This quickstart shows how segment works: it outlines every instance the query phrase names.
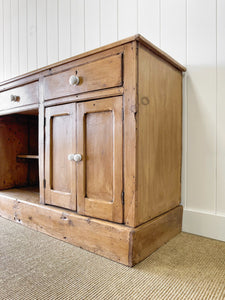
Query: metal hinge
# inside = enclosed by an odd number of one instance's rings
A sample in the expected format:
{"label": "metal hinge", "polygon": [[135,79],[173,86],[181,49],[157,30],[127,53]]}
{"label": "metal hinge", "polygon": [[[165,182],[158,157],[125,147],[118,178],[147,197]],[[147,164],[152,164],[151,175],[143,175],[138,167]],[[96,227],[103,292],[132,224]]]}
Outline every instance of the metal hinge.
{"label": "metal hinge", "polygon": [[46,178],[45,180],[44,178],[43,183],[44,188],[46,188]]}
{"label": "metal hinge", "polygon": [[122,191],[121,195],[122,205],[124,205],[124,191]]}
{"label": "metal hinge", "polygon": [[122,121],[124,121],[124,108],[122,108]]}

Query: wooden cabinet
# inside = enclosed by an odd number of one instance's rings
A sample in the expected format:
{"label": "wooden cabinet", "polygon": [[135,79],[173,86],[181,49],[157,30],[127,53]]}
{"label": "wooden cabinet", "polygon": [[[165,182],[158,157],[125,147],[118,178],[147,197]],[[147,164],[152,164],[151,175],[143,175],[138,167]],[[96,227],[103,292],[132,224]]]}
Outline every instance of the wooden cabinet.
{"label": "wooden cabinet", "polygon": [[[168,240],[181,231],[182,215],[182,207],[180,203],[181,149],[182,73],[185,68],[141,36],[138,35],[91,51],[4,82],[0,84],[0,156],[2,163],[0,169],[0,215],[83,248],[127,265],[132,266],[142,260]],[[19,103],[10,100],[21,99]]]}

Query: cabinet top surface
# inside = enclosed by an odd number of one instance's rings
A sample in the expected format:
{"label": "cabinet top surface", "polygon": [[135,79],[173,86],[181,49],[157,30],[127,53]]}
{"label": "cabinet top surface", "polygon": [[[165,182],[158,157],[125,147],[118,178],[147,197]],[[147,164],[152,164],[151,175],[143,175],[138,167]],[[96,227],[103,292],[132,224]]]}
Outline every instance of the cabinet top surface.
{"label": "cabinet top surface", "polygon": [[0,86],[1,86],[7,83],[30,76],[35,74],[40,73],[50,68],[51,68],[80,59],[103,51],[123,45],[131,42],[136,41],[142,44],[159,56],[170,63],[176,68],[181,71],[184,72],[186,71],[186,68],[175,60],[170,56],[149,41],[141,35],[140,34],[136,34],[136,35],[126,38],[98,48],[85,52],[58,62],[46,66],[18,76],[14,77],[2,82],[0,82]]}

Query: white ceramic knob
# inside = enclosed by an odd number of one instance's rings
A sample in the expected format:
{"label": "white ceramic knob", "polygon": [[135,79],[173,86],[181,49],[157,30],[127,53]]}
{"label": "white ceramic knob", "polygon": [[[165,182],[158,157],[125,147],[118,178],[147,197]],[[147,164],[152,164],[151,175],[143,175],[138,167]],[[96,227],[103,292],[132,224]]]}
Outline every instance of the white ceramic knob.
{"label": "white ceramic knob", "polygon": [[69,154],[68,157],[69,162],[70,161],[74,161],[74,154]]}
{"label": "white ceramic knob", "polygon": [[74,156],[74,160],[77,162],[79,162],[83,159],[82,158],[81,154],[75,154]]}
{"label": "white ceramic knob", "polygon": [[69,79],[69,84],[73,86],[74,84],[75,86],[79,84],[79,77],[75,75],[71,75]]}

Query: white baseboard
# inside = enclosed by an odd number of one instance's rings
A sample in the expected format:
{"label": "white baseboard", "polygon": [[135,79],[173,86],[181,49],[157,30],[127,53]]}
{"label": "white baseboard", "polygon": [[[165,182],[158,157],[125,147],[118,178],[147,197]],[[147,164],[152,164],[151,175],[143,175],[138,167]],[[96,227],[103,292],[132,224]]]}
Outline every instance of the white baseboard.
{"label": "white baseboard", "polygon": [[183,220],[182,231],[206,237],[223,241],[225,241],[225,216],[212,214],[203,212],[197,212],[192,210],[184,209],[183,214]]}

